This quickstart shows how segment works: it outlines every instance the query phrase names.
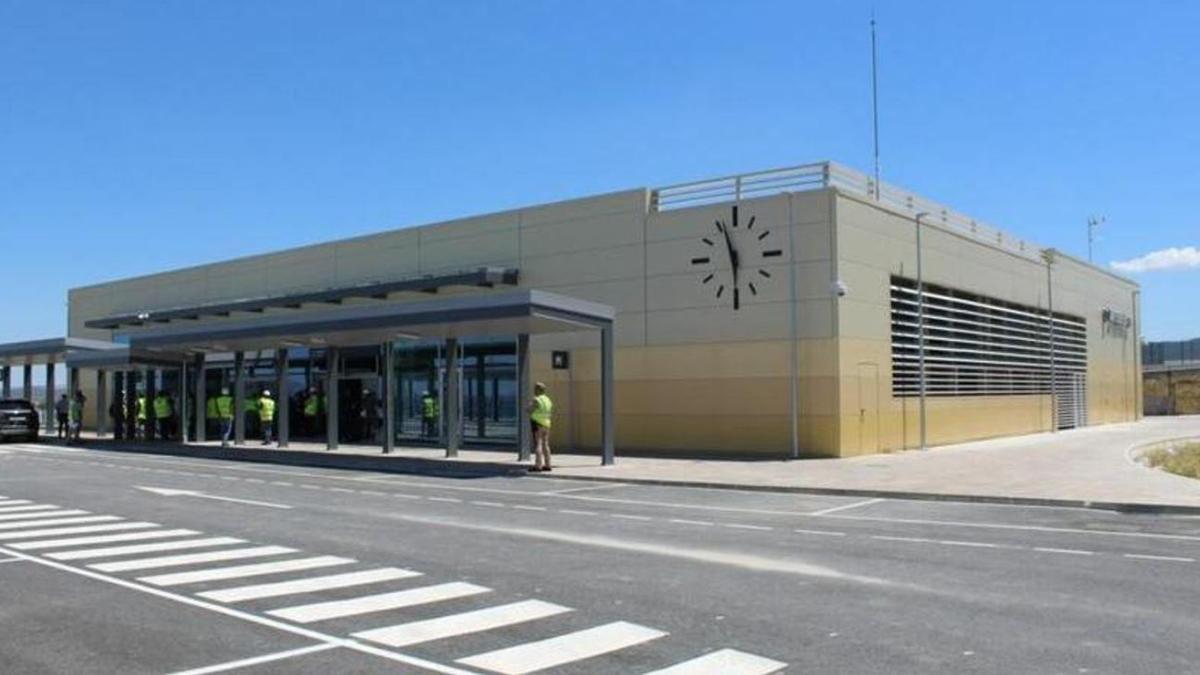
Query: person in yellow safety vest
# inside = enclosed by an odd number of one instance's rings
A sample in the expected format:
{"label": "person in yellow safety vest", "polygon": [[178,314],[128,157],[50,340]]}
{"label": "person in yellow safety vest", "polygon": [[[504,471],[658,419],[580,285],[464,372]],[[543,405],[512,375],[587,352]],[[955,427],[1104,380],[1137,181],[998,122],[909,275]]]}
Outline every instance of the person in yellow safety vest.
{"label": "person in yellow safety vest", "polygon": [[205,414],[206,422],[205,428],[207,436],[210,433],[216,433],[219,429],[219,413],[217,407],[217,398],[215,397],[207,397],[205,406],[206,408]]}
{"label": "person in yellow safety vest", "polygon": [[316,435],[319,429],[319,421],[320,415],[324,408],[323,396],[319,394],[316,388],[311,388],[304,403],[303,409],[306,425],[306,432],[310,435]]}
{"label": "person in yellow safety vest", "polygon": [[424,391],[422,398],[422,407],[423,435],[432,438],[438,436],[437,430],[439,415],[439,407],[437,399],[428,391]]}
{"label": "person in yellow safety vest", "polygon": [[170,429],[170,422],[173,412],[173,407],[171,402],[168,398],[166,392],[161,391],[156,394],[153,403],[155,416],[159,438],[164,439],[168,438]]}
{"label": "person in yellow safety vest", "polygon": [[552,422],[553,402],[546,392],[546,385],[538,381],[534,388],[535,395],[529,404],[528,410],[530,415],[532,438],[535,454],[533,471],[551,471],[551,453],[549,441],[549,435]]}
{"label": "person in yellow safety vest", "polygon": [[147,400],[144,392],[139,391],[136,403],[137,432],[144,438],[146,437],[147,413]]}
{"label": "person in yellow safety vest", "polygon": [[234,400],[229,394],[229,388],[223,387],[219,396],[215,398],[217,413],[221,425],[222,447],[226,447],[234,428]]}
{"label": "person in yellow safety vest", "polygon": [[262,445],[269,445],[272,441],[272,436],[276,403],[271,397],[270,391],[264,389],[257,402],[257,406],[263,437]]}

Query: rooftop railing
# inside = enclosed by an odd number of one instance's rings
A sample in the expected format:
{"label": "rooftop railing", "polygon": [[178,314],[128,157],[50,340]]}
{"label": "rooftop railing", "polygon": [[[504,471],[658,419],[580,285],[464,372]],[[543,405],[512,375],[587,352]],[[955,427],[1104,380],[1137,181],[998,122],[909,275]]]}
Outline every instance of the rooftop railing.
{"label": "rooftop railing", "polygon": [[845,192],[862,196],[906,213],[915,218],[917,214],[926,213],[923,223],[936,223],[945,228],[1032,259],[1040,259],[1041,247],[1013,236],[995,227],[953,210],[946,206],[884,182],[877,187],[873,177],[833,162],[820,162],[797,166],[736,175],[675,185],[654,189],[651,194],[651,209],[661,211],[734,201],[786,192],[815,190],[834,187]]}

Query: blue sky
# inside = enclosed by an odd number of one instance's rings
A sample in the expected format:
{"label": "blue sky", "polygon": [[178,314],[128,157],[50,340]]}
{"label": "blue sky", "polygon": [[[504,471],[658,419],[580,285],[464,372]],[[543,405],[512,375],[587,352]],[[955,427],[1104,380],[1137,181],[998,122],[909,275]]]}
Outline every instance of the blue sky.
{"label": "blue sky", "polygon": [[[567,2],[338,2],[218,1],[64,2],[0,0],[0,221],[6,277],[0,341],[60,335],[65,331],[65,291],[72,286],[479,212],[643,185],[650,186],[828,158],[871,170],[868,2]],[[1200,2],[879,2],[883,171],[887,179],[1039,243],[1086,255],[1085,218],[1094,213],[1108,217],[1095,249],[1098,262],[1126,261],[1153,254],[1134,275],[1144,286],[1144,333],[1150,340],[1200,336],[1200,315],[1180,301],[1200,294],[1200,244],[1195,196],[1200,183],[1196,28]]]}

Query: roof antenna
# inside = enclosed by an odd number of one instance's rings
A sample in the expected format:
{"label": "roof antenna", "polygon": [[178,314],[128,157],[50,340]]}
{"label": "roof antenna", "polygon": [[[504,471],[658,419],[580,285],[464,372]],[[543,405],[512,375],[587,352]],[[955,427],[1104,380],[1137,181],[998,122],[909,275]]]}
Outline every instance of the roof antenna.
{"label": "roof antenna", "polygon": [[877,53],[876,24],[874,8],[872,7],[870,24],[871,28],[872,97],[873,117],[874,163],[874,194],[876,201],[880,200],[881,194],[880,171],[878,97],[877,76]]}

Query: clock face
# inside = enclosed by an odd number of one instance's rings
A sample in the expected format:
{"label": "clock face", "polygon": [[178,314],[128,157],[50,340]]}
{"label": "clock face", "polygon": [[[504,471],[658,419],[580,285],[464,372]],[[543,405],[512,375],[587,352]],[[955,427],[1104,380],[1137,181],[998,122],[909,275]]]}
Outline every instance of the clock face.
{"label": "clock face", "polygon": [[691,259],[691,265],[700,271],[700,284],[711,289],[717,299],[730,298],[734,311],[740,308],[743,290],[755,297],[764,284],[772,283],[772,274],[762,265],[782,256],[783,251],[774,243],[772,231],[767,227],[756,223],[756,217],[752,216],[744,223],[740,221],[738,205],[732,205],[729,218],[719,218],[714,221],[713,231],[700,239],[701,254]]}

